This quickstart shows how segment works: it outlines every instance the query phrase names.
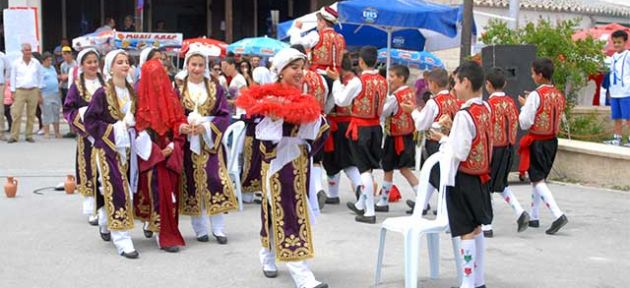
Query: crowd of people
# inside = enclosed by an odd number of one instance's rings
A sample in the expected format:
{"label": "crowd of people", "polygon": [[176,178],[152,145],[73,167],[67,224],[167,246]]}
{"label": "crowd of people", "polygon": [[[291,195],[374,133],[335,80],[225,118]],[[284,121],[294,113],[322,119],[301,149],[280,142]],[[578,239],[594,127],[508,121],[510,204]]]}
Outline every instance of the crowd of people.
{"label": "crowd of people", "polygon": [[[22,45],[22,55],[9,70],[13,121],[9,143],[18,141],[23,106],[27,107],[26,141],[33,142],[32,130],[37,108],[41,106],[44,133],[49,134],[48,124],[53,124],[55,136],[59,137],[59,108],[77,138],[76,169],[78,189],[84,197],[82,209],[89,223],[97,227],[102,240],[113,242],[118,254],[131,259],[139,257],[130,234],[136,220],[141,220],[145,238],[155,238],[158,248],[173,253],[186,245],[178,227],[180,215],[188,215],[198,242],[208,242],[212,236],[220,245],[229,243],[225,230],[225,214],[239,208],[226,165],[226,148],[221,142],[227,127],[238,120],[245,123],[241,168],[242,201],[261,203],[260,261],[264,277],[275,278],[278,274],[277,260],[284,261],[297,288],[329,287],[317,279],[305,261],[314,257],[312,219],[325,211],[325,205],[341,204],[339,188],[341,170],[349,179],[356,197],[345,204],[360,223],[376,224],[376,212],[388,213],[395,169],[403,175],[411,189],[407,196],[421,195],[422,203],[407,200],[410,209],[422,209],[423,216],[432,210],[429,203],[434,191],[445,192],[451,236],[460,237],[463,278],[460,287],[484,287],[485,237],[493,237],[491,193],[496,191],[513,208],[518,232],[539,227],[539,205],[544,202],[555,217],[546,234],[556,234],[568,221],[545,182],[551,169],[557,148],[557,135],[566,100],[551,82],[554,70],[551,59],[537,58],[531,65],[531,78],[539,85],[535,91],[518,98],[519,105],[505,92],[506,74],[497,67],[485,72],[477,62],[465,61],[453,72],[437,68],[426,72],[420,86],[409,85],[410,71],[406,66],[392,65],[384,76],[377,68],[377,49],[369,46],[360,48],[356,67],[346,49],[343,37],[332,29],[337,20],[337,12],[328,6],[319,10],[317,30],[305,35],[291,33],[291,47],[278,51],[267,68],[258,56],[235,58],[230,55],[216,63],[201,50],[191,49],[186,53],[183,70],[175,74],[165,54],[157,48],[145,48],[133,70],[129,53],[118,49],[101,56],[95,49],[82,49],[74,59],[71,48],[62,47],[63,61],[56,72],[51,54],[44,52],[40,62],[32,58],[30,45]],[[513,162],[518,128],[529,131],[519,144],[519,173],[528,175],[532,183],[532,207],[527,213],[509,188],[507,178]],[[438,152],[445,160],[432,169],[429,183],[420,183],[415,174],[416,148],[421,133],[425,137],[423,159]],[[379,189],[373,171],[382,168],[385,173]],[[481,99],[483,88],[491,95],[487,101]],[[323,172],[328,180],[322,184]]]}

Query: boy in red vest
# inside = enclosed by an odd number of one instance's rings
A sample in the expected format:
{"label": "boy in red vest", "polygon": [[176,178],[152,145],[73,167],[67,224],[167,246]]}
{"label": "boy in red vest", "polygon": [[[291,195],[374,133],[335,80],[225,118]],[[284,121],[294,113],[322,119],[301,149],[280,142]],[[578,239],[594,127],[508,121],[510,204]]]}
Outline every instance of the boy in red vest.
{"label": "boy in red vest", "polygon": [[521,105],[521,111],[519,117],[520,129],[528,130],[528,134],[523,137],[520,142],[519,152],[520,156],[519,171],[523,176],[526,171],[532,184],[532,209],[530,214],[532,219],[529,223],[529,227],[539,228],[539,207],[541,199],[554,215],[555,220],[546,232],[551,235],[557,233],[562,227],[568,223],[568,219],[559,208],[552,194],[545,181],[551,169],[556,155],[558,144],[557,135],[565,107],[565,97],[552,83],[554,68],[553,62],[548,58],[537,58],[532,65],[532,78],[539,86],[536,90],[530,93],[527,97],[519,96],[519,101]]}
{"label": "boy in red vest", "polygon": [[[486,75],[485,87],[490,95],[488,101],[491,107],[492,114],[493,144],[493,149],[491,169],[490,192],[495,192],[500,193],[506,203],[510,205],[514,211],[518,226],[517,231],[521,232],[527,229],[530,217],[528,213],[524,210],[508,185],[508,175],[513,163],[513,157],[517,131],[518,127],[518,110],[512,98],[503,91],[506,84],[505,74],[501,68],[493,68]],[[484,225],[482,229],[486,238],[491,238],[493,234],[491,225]]]}
{"label": "boy in red vest", "polygon": [[[435,68],[428,73],[427,79],[429,90],[433,94],[431,99],[427,101],[425,106],[421,110],[417,110],[415,105],[411,105],[411,103],[403,103],[401,106],[405,112],[410,112],[415,124],[416,129],[421,132],[429,130],[434,125],[438,125],[442,116],[448,115],[452,121],[455,114],[459,109],[458,99],[449,92],[449,78],[448,73],[445,69],[439,68]],[[422,195],[425,195],[424,199],[424,203],[420,203],[423,211],[424,216],[430,208],[429,201],[433,192],[439,185],[439,170],[437,167],[431,170],[430,183],[427,191],[416,191]],[[440,145],[437,141],[427,139],[425,146],[426,151],[429,156],[437,152]],[[407,204],[412,210],[407,213],[412,212],[416,202],[407,199]]]}
{"label": "boy in red vest", "polygon": [[440,183],[446,186],[446,200],[450,230],[453,237],[461,237],[461,252],[463,276],[460,288],[485,287],[484,274],[485,239],[480,226],[492,222],[492,210],[488,188],[488,182],[490,178],[490,166],[492,154],[492,127],[490,107],[481,97],[484,74],[480,65],[471,61],[466,61],[460,66],[455,78],[455,87],[458,97],[465,101],[461,109],[456,113],[449,137],[437,131],[431,134],[432,139],[441,143],[440,151],[446,158],[444,163],[449,163],[451,167],[442,167],[444,173],[448,173],[446,177],[446,183]]}
{"label": "boy in red vest", "polygon": [[385,123],[385,130],[387,134],[383,148],[382,166],[384,173],[381,196],[375,208],[376,212],[388,212],[389,208],[388,204],[389,194],[393,184],[393,175],[394,169],[398,169],[412,187],[414,194],[418,187],[418,180],[411,169],[415,166],[415,145],[413,137],[415,130],[414,122],[409,112],[404,112],[400,107],[400,103],[410,102],[415,108],[416,102],[414,90],[406,85],[410,73],[408,67],[401,65],[392,65],[389,70],[389,82],[390,88],[393,94],[388,96],[383,110],[383,114],[386,118]]}
{"label": "boy in red vest", "polygon": [[348,208],[357,214],[355,221],[373,224],[376,222],[374,196],[374,187],[375,183],[372,174],[372,170],[380,168],[380,163],[382,155],[382,129],[380,123],[380,118],[388,91],[387,82],[374,68],[377,60],[377,48],[370,46],[362,47],[359,53],[359,66],[362,71],[359,81],[350,81],[346,86],[340,81],[338,72],[328,68],[327,72],[329,77],[335,80],[333,87],[333,93],[335,100],[335,104],[342,107],[351,106],[351,118],[346,135],[349,139],[349,147],[354,163],[361,174],[362,191],[357,203],[346,202]]}

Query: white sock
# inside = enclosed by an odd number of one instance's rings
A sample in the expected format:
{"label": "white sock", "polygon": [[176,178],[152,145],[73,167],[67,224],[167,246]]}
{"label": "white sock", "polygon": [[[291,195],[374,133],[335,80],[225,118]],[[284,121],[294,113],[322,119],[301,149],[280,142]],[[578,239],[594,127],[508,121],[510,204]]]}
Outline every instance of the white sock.
{"label": "white sock", "polygon": [[[363,187],[362,195],[358,202],[362,202],[365,210],[364,216],[375,216],[374,203],[374,185],[373,178],[371,172],[365,172],[361,174],[361,180]],[[357,208],[361,209],[358,205]]]}
{"label": "white sock", "polygon": [[375,205],[380,206],[386,206],[388,205],[389,195],[390,192],[393,184],[391,183],[393,182],[385,181],[384,181],[382,185],[382,194],[380,195],[378,203]]}
{"label": "white sock", "polygon": [[316,193],[323,190],[322,183],[322,170],[320,166],[317,166],[313,165],[311,171],[311,176],[310,181],[314,183],[314,188]]}
{"label": "white sock", "polygon": [[475,243],[475,247],[476,255],[474,272],[475,276],[474,287],[478,287],[485,284],[484,274],[485,262],[484,255],[485,257],[485,238],[483,233],[478,234],[474,239]]}
{"label": "white sock", "polygon": [[539,220],[539,211],[541,200],[540,196],[536,191],[536,190],[532,185],[532,197],[530,219],[533,220]]}
{"label": "white sock", "polygon": [[191,224],[197,238],[208,235],[208,217],[205,212],[205,210],[202,210],[202,212],[201,216],[191,216]]}
{"label": "white sock", "polygon": [[512,208],[514,212],[516,217],[518,218],[523,212],[524,211],[518,200],[514,195],[509,187],[505,187],[505,188],[501,194],[501,195],[507,204],[509,204]]}
{"label": "white sock", "polygon": [[297,287],[314,287],[321,283],[316,280],[314,275],[305,261],[290,261],[285,263],[286,264],[290,274],[294,281]]}
{"label": "white sock", "polygon": [[437,189],[430,184],[427,184],[427,189],[424,191],[420,191],[425,197],[424,196],[424,201],[422,208],[423,206],[423,210],[427,209],[432,195],[434,191]]}
{"label": "white sock", "polygon": [[465,240],[462,238],[461,243],[460,257],[462,258],[462,263],[463,275],[462,282],[459,288],[475,288],[475,272],[474,274],[475,269],[474,264],[476,260],[476,244],[474,239]]}
{"label": "white sock", "polygon": [[338,197],[339,193],[339,187],[340,175],[339,173],[333,176],[328,176],[328,191],[327,196],[330,198],[334,197]]}
{"label": "white sock", "polygon": [[557,219],[564,214],[563,213],[560,209],[555,201],[553,196],[546,183],[542,181],[535,185],[535,191],[540,195],[541,199],[545,202],[546,206],[550,209],[556,220]]}
{"label": "white sock", "polygon": [[419,184],[417,185],[412,187],[413,193],[414,193],[412,198],[415,198],[417,196],[418,190],[420,185]]}
{"label": "white sock", "polygon": [[226,236],[224,232],[225,222],[224,215],[222,214],[218,214],[209,217],[213,234],[219,236]]}
{"label": "white sock", "polygon": [[482,225],[482,231],[491,231],[493,229],[491,224],[487,224],[489,225]]}
{"label": "white sock", "polygon": [[352,166],[348,167],[343,170],[346,175],[351,181],[353,187],[353,191],[352,192],[356,191],[357,187],[361,185],[362,181],[361,179],[361,175],[357,167],[355,166]]}

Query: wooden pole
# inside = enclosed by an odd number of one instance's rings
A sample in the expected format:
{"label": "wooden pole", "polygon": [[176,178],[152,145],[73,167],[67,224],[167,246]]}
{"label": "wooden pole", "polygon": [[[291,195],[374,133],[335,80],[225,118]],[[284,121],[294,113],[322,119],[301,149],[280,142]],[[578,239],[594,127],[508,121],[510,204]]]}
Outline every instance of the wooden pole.
{"label": "wooden pole", "polygon": [[227,43],[232,43],[233,41],[233,0],[226,0],[225,5],[225,39]]}

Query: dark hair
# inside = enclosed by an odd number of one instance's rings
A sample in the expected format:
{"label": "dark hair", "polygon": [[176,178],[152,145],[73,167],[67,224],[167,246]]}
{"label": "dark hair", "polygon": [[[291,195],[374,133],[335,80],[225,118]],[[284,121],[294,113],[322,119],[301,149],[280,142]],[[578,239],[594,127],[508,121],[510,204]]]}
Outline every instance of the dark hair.
{"label": "dark hair", "polygon": [[98,55],[97,52],[96,52],[92,50],[93,51],[90,51],[86,52],[81,60],[81,64],[80,62],[79,65],[82,65],[85,61],[87,57],[87,56],[91,55],[95,55],[97,59],[97,62],[101,61],[100,60]]}
{"label": "dark hair", "polygon": [[44,52],[41,56],[41,62],[44,62],[46,59],[51,58],[52,58],[52,54],[49,52],[48,51]]}
{"label": "dark hair", "polygon": [[351,57],[349,53],[344,53],[342,57],[341,68],[342,70],[347,71],[352,71],[352,61]]}
{"label": "dark hair", "polygon": [[628,33],[623,30],[616,30],[611,34],[611,38],[623,38],[623,40],[624,42],[628,40]]}
{"label": "dark hair", "polygon": [[[253,75],[252,66],[248,60],[249,59],[243,59],[238,65],[237,70],[238,70],[240,74],[244,75],[247,74],[249,77],[246,78],[247,82],[247,86],[251,86],[250,79],[253,79]],[[248,68],[246,74],[241,68],[242,64],[246,64]]]}
{"label": "dark hair", "polygon": [[554,72],[554,65],[550,58],[544,57],[540,57],[542,58],[537,58],[532,64],[532,68],[535,73],[538,74],[542,74],[543,77],[548,80],[551,80]]}
{"label": "dark hair", "polygon": [[234,57],[225,57],[227,58],[223,59],[223,62],[227,62],[225,63],[232,65],[236,65],[237,62],[236,61]]}
{"label": "dark hair", "polygon": [[306,51],[303,45],[299,44],[294,44],[289,47],[297,50],[303,54],[306,54]]}
{"label": "dark hair", "polygon": [[449,86],[449,77],[448,73],[445,69],[441,68],[433,68],[433,69],[429,71],[428,78],[427,80],[436,83],[440,88]]}
{"label": "dark hair", "polygon": [[392,72],[398,76],[404,78],[404,82],[407,82],[408,78],[409,78],[410,72],[407,66],[395,64],[390,67],[390,73]]}
{"label": "dark hair", "polygon": [[374,67],[376,63],[377,59],[377,48],[373,46],[365,46],[360,49],[359,54],[359,58],[363,60],[368,67]]}
{"label": "dark hair", "polygon": [[486,77],[486,81],[490,82],[491,86],[495,89],[501,89],[505,86],[506,80],[505,74],[502,68],[494,67],[487,72],[485,76]]}
{"label": "dark hair", "polygon": [[153,58],[153,56],[157,53],[162,53],[162,50],[158,48],[153,48],[149,53],[146,58],[145,61],[147,61]]}
{"label": "dark hair", "polygon": [[483,84],[484,79],[484,75],[482,67],[477,63],[473,61],[465,61],[460,65],[458,70],[456,76],[459,80],[459,81],[463,81],[464,78],[468,79],[471,83],[472,87],[472,90],[476,92],[480,90]]}

